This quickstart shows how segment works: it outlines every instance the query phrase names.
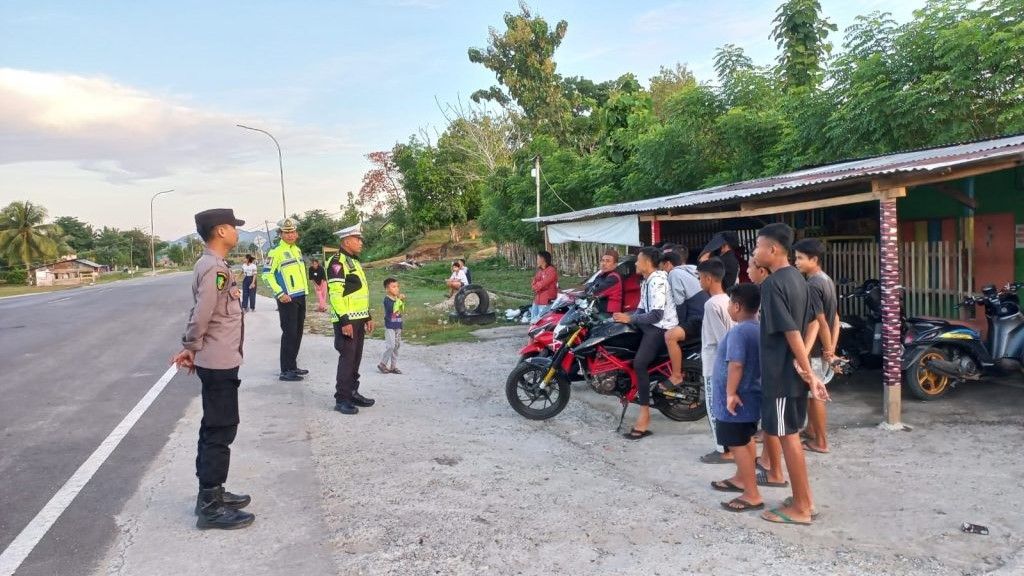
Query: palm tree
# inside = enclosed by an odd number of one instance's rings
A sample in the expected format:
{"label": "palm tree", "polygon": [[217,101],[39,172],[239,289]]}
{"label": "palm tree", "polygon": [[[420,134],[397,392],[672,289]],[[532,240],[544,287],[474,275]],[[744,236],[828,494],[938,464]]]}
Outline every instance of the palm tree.
{"label": "palm tree", "polygon": [[14,201],[0,212],[0,252],[11,262],[20,261],[28,271],[32,263],[57,256],[59,246],[58,242],[62,232],[58,225],[44,223],[48,214],[45,208],[27,201],[22,202]]}

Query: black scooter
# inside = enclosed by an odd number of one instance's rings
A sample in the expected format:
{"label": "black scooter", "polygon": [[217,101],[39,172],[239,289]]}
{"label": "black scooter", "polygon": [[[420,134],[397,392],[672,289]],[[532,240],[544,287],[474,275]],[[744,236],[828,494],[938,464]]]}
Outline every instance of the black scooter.
{"label": "black scooter", "polygon": [[877,368],[881,366],[882,351],[881,346],[881,329],[882,325],[881,306],[881,283],[876,279],[868,279],[852,292],[842,297],[844,299],[856,299],[864,301],[865,316],[842,316],[839,340],[837,347],[837,355],[849,361],[852,371],[862,367]]}
{"label": "black scooter", "polygon": [[904,385],[919,399],[930,400],[942,397],[953,387],[963,382],[979,380],[985,371],[993,368],[1006,372],[1020,371],[1024,362],[1024,318],[1017,293],[1024,283],[1014,282],[1000,291],[993,285],[984,286],[980,296],[967,296],[958,305],[958,309],[983,305],[988,325],[987,341],[983,341],[980,334],[972,328],[943,320],[919,319],[908,319],[908,329],[904,337],[905,348],[903,366]]}

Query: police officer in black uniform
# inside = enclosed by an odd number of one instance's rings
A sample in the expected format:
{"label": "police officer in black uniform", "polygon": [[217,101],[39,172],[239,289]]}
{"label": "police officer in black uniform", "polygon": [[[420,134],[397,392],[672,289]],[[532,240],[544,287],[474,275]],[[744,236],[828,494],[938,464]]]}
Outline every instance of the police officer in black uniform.
{"label": "police officer in black uniform", "polygon": [[231,209],[213,209],[195,214],[197,231],[207,245],[203,255],[195,265],[193,283],[194,304],[182,341],[183,348],[172,360],[179,368],[198,373],[202,386],[203,417],[200,426],[196,467],[199,489],[195,510],[198,528],[235,529],[252,525],[255,515],[241,510],[252,501],[248,495],[236,495],[226,491],[223,486],[227,479],[230,459],[230,446],[235,437],[239,420],[238,402],[239,368],[242,359],[243,317],[239,291],[225,257],[238,241],[237,226],[244,225],[243,221],[236,219]]}

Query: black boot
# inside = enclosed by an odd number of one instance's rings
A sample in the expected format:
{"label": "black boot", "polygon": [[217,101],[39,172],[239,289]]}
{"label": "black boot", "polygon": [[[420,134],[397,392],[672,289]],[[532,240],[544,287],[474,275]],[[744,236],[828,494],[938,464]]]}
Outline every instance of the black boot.
{"label": "black boot", "polygon": [[[243,509],[251,503],[251,497],[248,495],[237,495],[223,490],[221,500],[225,507],[237,510]],[[195,511],[195,515],[200,515],[202,508],[204,504],[203,499],[203,491],[201,490],[196,502]]]}
{"label": "black boot", "polygon": [[225,493],[223,487],[208,489],[200,489],[197,504],[199,511],[196,527],[200,529],[237,529],[246,527],[252,524],[255,518],[253,514],[229,507],[225,504],[224,497]]}
{"label": "black boot", "polygon": [[353,395],[352,404],[359,407],[370,407],[375,404],[375,400],[363,396],[356,391]]}

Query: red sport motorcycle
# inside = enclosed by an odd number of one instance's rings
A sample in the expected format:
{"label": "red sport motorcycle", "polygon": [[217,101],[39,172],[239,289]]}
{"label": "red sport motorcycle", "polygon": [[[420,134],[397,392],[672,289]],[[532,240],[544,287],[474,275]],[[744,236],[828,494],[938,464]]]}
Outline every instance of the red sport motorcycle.
{"label": "red sport motorcycle", "polygon": [[[506,384],[506,397],[512,408],[521,415],[531,420],[542,420],[554,417],[562,411],[568,403],[571,389],[572,372],[576,371],[598,394],[618,396],[623,407],[619,422],[620,428],[629,404],[637,401],[638,383],[632,362],[642,338],[640,330],[629,324],[611,322],[607,316],[598,312],[593,301],[578,300],[575,306],[559,321],[552,336],[562,344],[551,357],[530,357],[519,363],[508,376]],[[705,416],[699,338],[682,342],[684,382],[675,392],[663,391],[658,384],[667,383],[672,368],[666,353],[651,364],[648,370],[651,388],[650,405],[674,421],[695,421]]]}

